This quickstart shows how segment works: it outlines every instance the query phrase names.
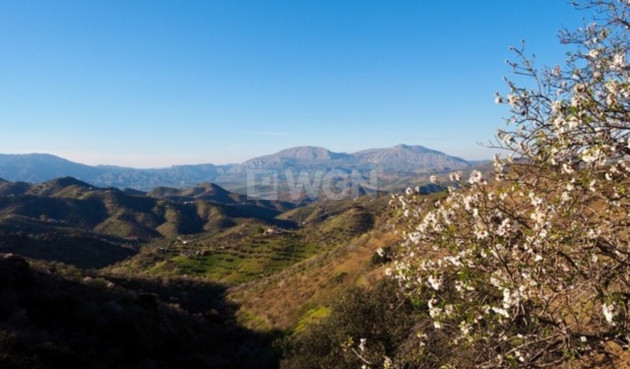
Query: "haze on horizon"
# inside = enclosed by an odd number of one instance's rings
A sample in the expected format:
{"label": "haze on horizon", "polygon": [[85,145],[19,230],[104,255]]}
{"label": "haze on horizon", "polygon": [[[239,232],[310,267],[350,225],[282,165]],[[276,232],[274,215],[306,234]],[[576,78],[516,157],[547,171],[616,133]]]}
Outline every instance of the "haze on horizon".
{"label": "haze on horizon", "polygon": [[502,77],[510,70],[504,61],[512,56],[508,48],[526,39],[528,51],[536,53],[539,66],[564,58],[555,35],[560,27],[578,27],[584,15],[562,1],[535,0],[531,1],[427,2],[388,2],[365,0],[303,2],[285,1],[135,1],[83,2],[66,0],[55,2],[23,1],[0,4],[0,43],[5,57],[0,58],[0,128],[0,153],[48,153],[86,164],[107,164],[134,167],[165,167],[176,164],[232,163],[302,145],[320,146],[339,153],[388,147],[401,143],[424,146],[470,160],[487,159],[493,153],[477,144],[490,140],[508,112],[493,103],[494,91],[506,92]]}

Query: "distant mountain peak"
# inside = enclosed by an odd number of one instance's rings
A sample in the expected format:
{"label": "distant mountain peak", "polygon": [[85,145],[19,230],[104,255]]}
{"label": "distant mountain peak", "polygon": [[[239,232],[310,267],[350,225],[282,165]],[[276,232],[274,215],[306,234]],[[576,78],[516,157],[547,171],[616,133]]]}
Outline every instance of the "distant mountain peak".
{"label": "distant mountain peak", "polygon": [[391,170],[396,171],[411,171],[420,168],[436,171],[442,171],[458,169],[462,169],[470,167],[470,163],[460,158],[454,157],[435,150],[429,149],[423,146],[417,145],[399,144],[390,148],[378,149],[370,149],[357,152],[353,154],[357,158],[360,163],[367,163]]}
{"label": "distant mountain peak", "polygon": [[441,153],[438,151],[427,148],[425,146],[417,145],[399,144],[395,146],[390,149],[407,150],[418,152],[432,152]]}
{"label": "distant mountain peak", "polygon": [[6,160],[19,162],[26,161],[43,161],[53,163],[71,163],[71,161],[51,154],[45,153],[28,153],[26,154],[0,154],[0,158],[1,157]]}
{"label": "distant mountain peak", "polygon": [[285,169],[289,167],[299,167],[315,165],[318,166],[327,166],[333,162],[340,161],[347,159],[352,159],[352,155],[345,153],[341,153],[333,152],[323,147],[309,146],[299,146],[286,149],[273,154],[257,157],[249,160],[232,168],[232,173],[240,173],[248,169]]}
{"label": "distant mountain peak", "polygon": [[299,146],[283,150],[275,154],[267,155],[270,157],[277,157],[290,158],[302,160],[328,160],[335,159],[341,157],[347,156],[349,154],[341,153],[336,153],[322,147],[310,146]]}

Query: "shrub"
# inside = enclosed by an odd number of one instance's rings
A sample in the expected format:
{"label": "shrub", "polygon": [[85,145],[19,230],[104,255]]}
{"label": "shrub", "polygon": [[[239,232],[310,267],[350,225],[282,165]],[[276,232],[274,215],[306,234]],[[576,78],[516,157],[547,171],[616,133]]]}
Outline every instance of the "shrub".
{"label": "shrub", "polygon": [[401,297],[394,293],[395,285],[390,281],[383,281],[371,291],[359,288],[350,289],[331,308],[330,315],[319,322],[311,324],[304,330],[285,340],[284,345],[284,359],[281,365],[281,369],[291,369],[328,368],[333,369],[360,368],[363,360],[357,356],[356,345],[364,340],[370,344],[369,360],[376,360],[385,355],[394,356],[397,349],[406,338],[415,323],[414,307],[408,303],[401,303]]}

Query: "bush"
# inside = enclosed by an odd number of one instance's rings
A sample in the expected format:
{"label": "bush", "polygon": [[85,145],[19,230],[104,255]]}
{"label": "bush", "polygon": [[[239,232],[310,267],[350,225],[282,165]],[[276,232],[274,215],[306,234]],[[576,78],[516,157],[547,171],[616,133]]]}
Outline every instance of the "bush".
{"label": "bush", "polygon": [[[360,368],[364,360],[377,360],[384,355],[395,356],[398,348],[407,337],[415,323],[414,307],[408,302],[404,302],[396,292],[396,286],[390,281],[383,281],[371,291],[355,287],[343,294],[339,301],[332,306],[330,315],[319,322],[311,324],[304,330],[286,339],[284,343],[284,359],[281,364],[281,369],[291,369],[328,368],[333,369]],[[369,357],[359,358],[357,346],[363,339],[370,348]]]}

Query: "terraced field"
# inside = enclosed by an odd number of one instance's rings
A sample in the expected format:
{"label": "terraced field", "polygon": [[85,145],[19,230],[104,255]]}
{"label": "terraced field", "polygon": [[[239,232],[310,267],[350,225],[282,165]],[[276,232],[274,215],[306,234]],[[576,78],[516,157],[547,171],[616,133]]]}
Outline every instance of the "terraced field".
{"label": "terraced field", "polygon": [[[115,273],[143,273],[149,275],[180,275],[204,277],[220,282],[232,284],[249,281],[259,277],[273,274],[310,257],[324,253],[342,245],[372,228],[374,224],[374,216],[368,208],[355,204],[345,209],[336,204],[334,209],[327,209],[322,206],[306,210],[320,214],[297,229],[281,228],[253,220],[248,221],[222,231],[184,236],[175,239],[157,240],[143,247],[139,254],[108,269]],[[280,220],[290,220],[288,216],[280,216]]]}

